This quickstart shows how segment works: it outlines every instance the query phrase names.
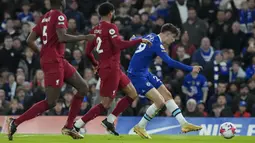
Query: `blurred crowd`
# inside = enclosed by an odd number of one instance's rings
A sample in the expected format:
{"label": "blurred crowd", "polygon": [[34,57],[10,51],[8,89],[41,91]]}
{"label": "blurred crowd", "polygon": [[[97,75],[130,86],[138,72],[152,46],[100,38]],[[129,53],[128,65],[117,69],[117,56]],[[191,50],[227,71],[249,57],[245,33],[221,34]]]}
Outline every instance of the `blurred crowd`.
{"label": "blurred crowd", "polygon": [[[165,23],[170,22],[180,28],[181,34],[178,40],[174,43],[170,45],[164,45],[169,55],[174,59],[188,65],[200,65],[204,68],[200,74],[193,74],[180,70],[168,67],[158,56],[151,65],[150,71],[160,78],[171,92],[177,105],[181,108],[185,116],[190,117],[248,117],[255,116],[255,19],[255,0],[109,0],[116,6],[116,15],[113,21],[116,24],[123,39],[127,40],[133,35],[144,35],[152,32],[156,34],[160,32],[160,27]],[[40,64],[39,53],[35,53],[26,45],[26,39],[32,29],[36,23],[40,22],[40,17],[51,9],[50,0],[0,0],[0,97],[0,115],[20,115],[38,101],[45,99],[44,73],[40,68]],[[71,63],[89,84],[89,92],[84,99],[80,111],[80,115],[85,114],[91,107],[100,102],[99,93],[99,81],[98,76],[93,74],[93,67],[85,55],[86,41],[72,43],[67,43],[66,46],[65,58]],[[64,12],[68,19],[68,33],[76,35],[81,34],[88,34],[91,29],[100,22],[100,18],[96,12],[97,5],[107,0],[67,0],[67,8]],[[61,90],[61,97],[54,108],[46,112],[45,115],[67,115],[73,97],[76,92],[71,86],[65,84]],[[139,96],[133,103],[121,116],[142,116],[151,103],[148,99],[143,96]],[[135,47],[122,51],[121,60],[123,71],[127,70],[130,61],[135,50]],[[160,116],[171,116],[171,113],[161,109]],[[114,104],[124,96],[122,92],[119,92]],[[36,42],[37,46],[41,48],[41,41],[39,38]]]}

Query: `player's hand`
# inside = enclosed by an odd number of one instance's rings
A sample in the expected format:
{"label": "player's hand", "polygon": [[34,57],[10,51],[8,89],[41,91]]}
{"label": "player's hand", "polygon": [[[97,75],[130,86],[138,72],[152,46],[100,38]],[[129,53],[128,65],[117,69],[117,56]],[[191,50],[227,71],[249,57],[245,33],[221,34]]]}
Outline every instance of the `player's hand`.
{"label": "player's hand", "polygon": [[90,41],[95,40],[93,39],[97,36],[94,34],[87,34],[89,35],[84,35],[84,39],[88,41]]}
{"label": "player's hand", "polygon": [[98,70],[98,66],[94,66],[92,67],[93,69],[94,74],[96,74]]}
{"label": "player's hand", "polygon": [[137,36],[133,35],[132,34],[132,38],[131,36],[129,40],[130,41]]}
{"label": "player's hand", "polygon": [[144,43],[150,46],[153,44],[147,39],[142,39],[142,43]]}
{"label": "player's hand", "polygon": [[193,66],[193,68],[192,72],[194,73],[198,73],[203,69],[202,66]]}

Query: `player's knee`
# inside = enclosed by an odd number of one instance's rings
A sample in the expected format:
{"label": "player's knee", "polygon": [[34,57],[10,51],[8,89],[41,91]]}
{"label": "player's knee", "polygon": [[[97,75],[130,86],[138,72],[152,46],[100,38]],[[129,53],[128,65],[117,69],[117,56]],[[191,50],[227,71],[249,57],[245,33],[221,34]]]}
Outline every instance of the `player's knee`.
{"label": "player's knee", "polygon": [[138,96],[138,95],[136,91],[134,92],[133,92],[130,94],[127,95],[134,100],[139,97]]}
{"label": "player's knee", "polygon": [[173,99],[173,98],[172,94],[168,91],[166,94],[166,96],[164,96],[166,102],[167,101]]}
{"label": "player's knee", "polygon": [[105,109],[109,109],[111,107],[112,99],[108,98],[103,98],[101,102],[101,103]]}
{"label": "player's knee", "polygon": [[56,101],[48,101],[48,105],[49,109],[51,109],[55,107],[56,105]]}
{"label": "player's knee", "polygon": [[165,103],[163,100],[159,100],[159,101],[155,103],[155,104],[158,109],[162,109],[164,107]]}
{"label": "player's knee", "polygon": [[78,91],[81,97],[82,96],[86,96],[88,92],[88,88],[86,87],[78,89]]}
{"label": "player's knee", "polygon": [[111,106],[111,104],[103,102],[101,102],[101,103],[105,109],[109,109]]}
{"label": "player's knee", "polygon": [[134,87],[130,87],[128,91],[127,95],[134,100],[138,97],[137,91],[136,91]]}

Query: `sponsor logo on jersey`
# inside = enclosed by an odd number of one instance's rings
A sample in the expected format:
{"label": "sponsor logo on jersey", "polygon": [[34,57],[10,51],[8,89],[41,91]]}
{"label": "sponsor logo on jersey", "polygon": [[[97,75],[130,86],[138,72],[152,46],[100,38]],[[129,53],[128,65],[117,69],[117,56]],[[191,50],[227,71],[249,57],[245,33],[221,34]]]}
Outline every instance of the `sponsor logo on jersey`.
{"label": "sponsor logo on jersey", "polygon": [[44,23],[45,22],[49,22],[51,17],[46,17],[48,18],[43,18],[41,22]]}
{"label": "sponsor logo on jersey", "polygon": [[64,25],[66,23],[62,22],[58,22],[58,25]]}
{"label": "sponsor logo on jersey", "polygon": [[102,30],[95,29],[94,32],[94,34],[101,34],[102,32]]}

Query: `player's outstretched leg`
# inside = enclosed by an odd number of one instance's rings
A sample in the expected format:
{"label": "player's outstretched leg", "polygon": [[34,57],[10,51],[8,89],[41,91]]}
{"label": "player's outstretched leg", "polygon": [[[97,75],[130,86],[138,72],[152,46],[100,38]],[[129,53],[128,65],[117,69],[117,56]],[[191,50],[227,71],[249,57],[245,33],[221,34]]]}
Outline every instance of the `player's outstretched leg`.
{"label": "player's outstretched leg", "polygon": [[182,130],[181,128],[182,133],[186,133],[188,132],[201,130],[203,128],[200,126],[194,125],[186,121],[186,120],[183,116],[180,109],[179,108],[173,99],[171,94],[164,85],[161,85],[158,89],[159,93],[163,96],[166,102],[165,104],[167,109],[171,114],[172,112],[173,117],[175,117],[178,121],[181,126]]}
{"label": "player's outstretched leg", "polygon": [[[132,83],[131,83],[127,78],[126,83],[130,83],[122,89],[126,96],[121,99],[117,104],[113,111],[106,119],[102,121],[102,125],[109,131],[118,137],[119,133],[117,133],[115,129],[114,122],[119,115],[121,113],[127,109],[137,97],[137,93]],[[127,76],[123,75],[123,83],[125,83],[125,80],[124,80],[126,77]]]}
{"label": "player's outstretched leg", "polygon": [[71,104],[70,110],[69,112],[67,121],[65,125],[62,129],[62,134],[71,136],[74,139],[81,139],[85,137],[79,133],[79,130],[73,127],[74,120],[78,114],[80,110],[81,105],[84,98],[84,96],[86,96],[88,90],[88,86],[85,81],[80,75],[77,71],[71,76],[71,77],[65,80],[65,82],[71,85],[75,88],[77,89],[78,93],[74,95],[74,97]]}
{"label": "player's outstretched leg", "polygon": [[28,110],[19,117],[16,119],[11,118],[7,120],[8,125],[8,138],[9,140],[13,140],[13,136],[17,129],[18,125],[19,125],[25,121],[32,119],[40,115],[47,110],[53,108],[55,105],[58,98],[60,94],[60,88],[46,87],[46,90],[45,90],[47,97],[47,99],[39,102],[34,105]]}
{"label": "player's outstretched leg", "polygon": [[83,127],[85,126],[85,124],[97,117],[102,113],[103,113],[108,110],[113,100],[112,98],[108,97],[102,97],[101,99],[101,103],[95,106],[88,111],[83,117],[76,121],[75,120],[74,127],[75,128],[78,130]]}
{"label": "player's outstretched leg", "polygon": [[152,88],[146,93],[146,97],[147,97],[152,101],[154,102],[147,110],[145,114],[140,121],[134,128],[134,132],[140,136],[141,137],[147,139],[151,139],[151,137],[146,131],[146,127],[149,121],[163,108],[164,104],[164,100],[163,98],[158,91],[154,88]]}

